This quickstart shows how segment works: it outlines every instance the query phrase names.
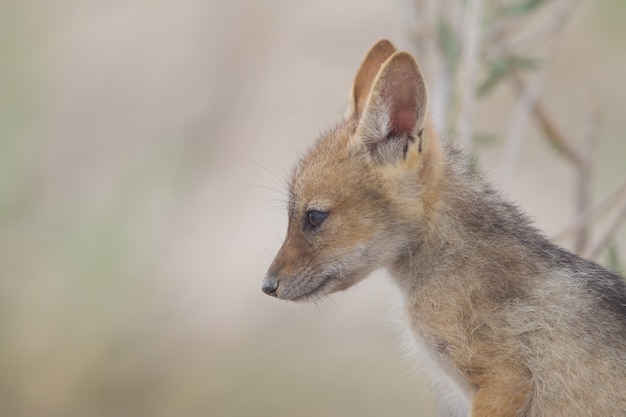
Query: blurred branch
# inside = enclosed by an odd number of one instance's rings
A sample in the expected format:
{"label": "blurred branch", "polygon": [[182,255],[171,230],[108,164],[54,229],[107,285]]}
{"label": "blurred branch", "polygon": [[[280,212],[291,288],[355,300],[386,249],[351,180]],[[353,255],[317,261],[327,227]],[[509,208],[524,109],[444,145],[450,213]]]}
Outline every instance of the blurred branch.
{"label": "blurred branch", "polygon": [[593,260],[597,260],[600,254],[606,249],[613,239],[621,223],[623,223],[626,219],[626,199],[623,200],[618,214],[607,230],[602,238],[593,246],[590,245],[580,252],[582,256]]}
{"label": "blurred branch", "polygon": [[[597,106],[592,106],[583,134],[574,136],[558,125],[542,102],[540,96],[546,69],[558,37],[570,20],[580,0],[464,0],[402,0],[407,7],[408,35],[426,69],[427,76],[430,80],[433,116],[442,130],[456,129],[457,142],[470,151],[475,139],[473,120],[477,99],[486,96],[502,83],[510,83],[518,96],[508,129],[503,156],[499,169],[501,180],[506,184],[513,175],[517,159],[523,144],[525,128],[532,120],[559,157],[571,167],[575,176],[575,209],[577,221],[558,235],[556,239],[574,236],[574,251],[595,254],[606,246],[611,237],[604,236],[597,247],[590,248],[591,228],[594,222],[626,197],[607,200],[592,209],[592,184],[593,164],[601,118]],[[538,69],[538,73],[525,77],[526,72]],[[621,214],[617,220],[623,221]]]}
{"label": "blurred branch", "polygon": [[[585,163],[583,158],[557,127],[553,120],[549,117],[547,111],[540,101],[537,100],[533,103],[532,110],[533,115],[539,127],[544,134],[546,139],[566,160],[575,166],[581,166]],[[517,74],[512,74],[510,80],[517,94],[522,95],[527,88],[524,80]]]}
{"label": "blurred branch", "polygon": [[[580,153],[582,163],[577,169],[576,212],[579,215],[587,211],[592,203],[592,183],[593,159],[597,142],[601,119],[597,104],[591,112],[586,133],[584,137],[584,152]],[[576,236],[574,244],[574,249],[577,253],[581,253],[588,244],[590,237],[590,227],[588,226],[580,229]]]}
{"label": "blurred branch", "polygon": [[604,216],[617,205],[626,201],[626,181],[603,201],[594,207],[581,214],[575,221],[553,237],[555,241],[562,241],[573,235],[577,234],[583,228],[588,227]]}
{"label": "blurred branch", "polygon": [[457,139],[463,148],[470,149],[473,132],[473,121],[474,107],[476,96],[476,74],[480,56],[480,47],[483,0],[467,0],[464,12],[463,25],[463,35],[461,39],[461,52],[459,72],[459,109],[456,120]]}
{"label": "blurred branch", "polygon": [[510,180],[513,174],[524,137],[525,127],[528,123],[532,112],[538,100],[543,82],[545,71],[545,65],[540,72],[534,76],[531,82],[523,87],[525,89],[521,93],[516,108],[513,113],[504,147],[504,153],[500,163],[500,180],[505,187]]}
{"label": "blurred branch", "polygon": [[[493,29],[489,37],[490,45],[494,44],[507,51],[533,51],[549,42],[562,31],[576,9],[576,4],[579,0],[530,0],[503,7],[500,11],[500,17],[497,22],[494,22]],[[487,47],[488,51],[493,49]]]}
{"label": "blurred branch", "polygon": [[[592,182],[593,158],[598,136],[601,116],[597,106],[594,106],[591,112],[587,130],[584,137],[584,151],[576,149],[572,141],[567,138],[548,115],[546,110],[539,101],[535,100],[532,107],[534,117],[545,138],[573,167],[576,173],[576,215],[580,216],[588,210],[592,203]],[[588,245],[590,232],[588,223],[577,229],[574,246],[574,251],[579,253]],[[519,75],[513,73],[511,80],[517,92],[523,97],[528,87]]]}

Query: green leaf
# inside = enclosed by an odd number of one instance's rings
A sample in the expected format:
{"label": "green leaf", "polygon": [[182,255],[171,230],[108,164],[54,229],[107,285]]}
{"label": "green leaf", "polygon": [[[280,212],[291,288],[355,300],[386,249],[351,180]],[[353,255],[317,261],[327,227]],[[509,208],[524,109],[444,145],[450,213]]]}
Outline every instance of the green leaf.
{"label": "green leaf", "polygon": [[460,46],[458,40],[454,31],[448,22],[443,19],[439,19],[437,27],[437,31],[439,46],[443,52],[448,67],[452,72],[457,67],[460,55]]}
{"label": "green leaf", "polygon": [[523,15],[529,13],[533,11],[547,2],[549,0],[524,0],[512,4],[502,8],[501,13],[505,16],[516,16]]}
{"label": "green leaf", "polygon": [[483,146],[492,145],[496,143],[498,139],[498,135],[494,133],[488,132],[476,132],[473,137],[473,143],[479,146]]}
{"label": "green leaf", "polygon": [[506,57],[487,63],[488,69],[488,74],[485,80],[478,86],[476,94],[479,97],[483,96],[490,92],[499,82],[503,80],[513,72],[521,70],[529,70],[537,68],[539,64],[538,60],[531,58],[511,56],[512,57]]}

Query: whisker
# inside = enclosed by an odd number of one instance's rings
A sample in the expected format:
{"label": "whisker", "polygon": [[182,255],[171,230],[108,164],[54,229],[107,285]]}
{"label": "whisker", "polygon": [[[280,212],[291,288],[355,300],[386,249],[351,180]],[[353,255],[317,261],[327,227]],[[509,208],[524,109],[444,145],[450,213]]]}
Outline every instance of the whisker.
{"label": "whisker", "polygon": [[324,300],[325,300],[332,317],[334,321],[335,319],[334,311],[336,311],[340,314],[341,318],[342,321],[346,321],[346,318],[338,303],[332,298],[334,297],[325,297]]}

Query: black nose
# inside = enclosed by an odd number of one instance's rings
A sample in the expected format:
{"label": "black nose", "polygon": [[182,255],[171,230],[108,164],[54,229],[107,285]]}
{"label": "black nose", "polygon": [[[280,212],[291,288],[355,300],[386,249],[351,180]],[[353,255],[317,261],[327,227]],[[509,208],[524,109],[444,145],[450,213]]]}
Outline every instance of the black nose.
{"label": "black nose", "polygon": [[276,295],[276,291],[279,285],[278,280],[269,277],[264,280],[264,281],[262,285],[262,291],[267,294],[270,295],[274,296]]}

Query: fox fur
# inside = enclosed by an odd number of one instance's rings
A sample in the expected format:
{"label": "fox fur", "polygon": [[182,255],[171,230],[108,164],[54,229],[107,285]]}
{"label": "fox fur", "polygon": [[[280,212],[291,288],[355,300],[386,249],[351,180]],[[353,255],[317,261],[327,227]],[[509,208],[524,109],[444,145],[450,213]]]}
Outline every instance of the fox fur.
{"label": "fox fur", "polygon": [[501,197],[462,152],[451,143],[440,138],[429,117],[427,85],[416,61],[408,52],[397,51],[389,41],[381,40],[371,48],[356,75],[345,120],[318,140],[298,163],[290,180],[287,235],[263,282],[263,291],[283,300],[310,301],[352,286],[380,267],[387,269],[400,291],[408,330],[430,380],[442,416],[502,417],[507,416],[626,416],[626,286],[621,277],[550,242],[517,207]]}

